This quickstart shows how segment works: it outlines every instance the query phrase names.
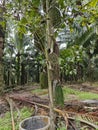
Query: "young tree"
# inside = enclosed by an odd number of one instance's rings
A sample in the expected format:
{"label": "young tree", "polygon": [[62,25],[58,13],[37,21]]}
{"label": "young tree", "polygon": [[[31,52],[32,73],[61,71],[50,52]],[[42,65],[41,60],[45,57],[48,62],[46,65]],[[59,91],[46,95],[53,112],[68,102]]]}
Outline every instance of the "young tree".
{"label": "young tree", "polygon": [[[53,61],[51,62],[52,54],[57,57],[55,53],[54,55],[53,48],[55,51],[54,46],[54,40],[55,42],[53,26],[51,23],[51,20],[48,19],[51,18],[49,10],[50,6],[50,2],[47,0],[45,1],[46,5],[45,15],[44,18],[41,13],[40,14],[41,9],[39,9],[40,5],[40,1],[38,0],[30,1],[24,2],[26,1],[20,1],[16,0],[14,3],[10,3],[9,1],[8,5],[12,5],[13,8],[9,8],[8,12],[14,20],[15,19],[17,27],[19,33],[23,34],[28,32],[29,30],[32,34],[33,37],[36,31],[36,30],[40,29],[41,26],[43,26],[42,23],[43,19],[45,19],[45,23],[44,25],[46,32],[46,36],[43,36],[46,37],[45,42],[44,52],[43,53],[45,54],[47,65],[48,81],[49,90],[50,104],[50,109],[51,125],[51,130],[54,130],[54,114],[53,110],[54,108],[53,101],[54,103],[53,96],[53,85],[51,77],[51,72],[53,76],[52,68],[54,71],[53,65]],[[12,12],[12,14],[9,13]],[[42,37],[40,38],[41,40],[42,38]],[[44,33],[43,35],[45,35]],[[43,40],[42,42],[44,42]]]}

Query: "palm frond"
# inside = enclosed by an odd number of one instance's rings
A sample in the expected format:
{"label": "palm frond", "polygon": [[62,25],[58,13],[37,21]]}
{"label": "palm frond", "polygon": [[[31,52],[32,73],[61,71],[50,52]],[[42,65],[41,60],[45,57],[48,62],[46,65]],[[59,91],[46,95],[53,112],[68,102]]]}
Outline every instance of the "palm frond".
{"label": "palm frond", "polygon": [[92,28],[86,31],[80,36],[79,35],[75,38],[74,42],[73,42],[69,44],[68,43],[68,47],[74,45],[84,45],[82,46],[86,48],[90,43],[91,45],[90,40],[93,40],[91,39],[95,37],[95,33],[93,28]]}

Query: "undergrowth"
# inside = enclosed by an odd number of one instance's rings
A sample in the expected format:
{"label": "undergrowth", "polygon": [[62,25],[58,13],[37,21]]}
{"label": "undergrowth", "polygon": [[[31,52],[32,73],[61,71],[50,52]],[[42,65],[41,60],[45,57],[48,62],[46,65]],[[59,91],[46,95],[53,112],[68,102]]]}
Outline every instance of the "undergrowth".
{"label": "undergrowth", "polygon": [[[14,116],[15,126],[15,130],[19,130],[19,123],[24,119],[30,117],[33,111],[29,108],[25,107],[23,107],[19,112],[19,113],[16,111],[13,112]],[[0,130],[12,130],[12,124],[10,112],[6,112],[4,116],[1,118],[0,119]],[[66,128],[62,127],[60,128],[56,129],[58,130],[66,130]],[[21,115],[18,115],[19,114]]]}
{"label": "undergrowth", "polygon": [[[15,111],[13,112],[15,124],[15,130],[19,130],[19,123],[24,119],[31,116],[32,110],[30,108],[24,107],[20,110],[19,114],[17,111]],[[0,130],[12,130],[12,125],[10,112],[6,112],[4,116],[1,118],[0,119]]]}

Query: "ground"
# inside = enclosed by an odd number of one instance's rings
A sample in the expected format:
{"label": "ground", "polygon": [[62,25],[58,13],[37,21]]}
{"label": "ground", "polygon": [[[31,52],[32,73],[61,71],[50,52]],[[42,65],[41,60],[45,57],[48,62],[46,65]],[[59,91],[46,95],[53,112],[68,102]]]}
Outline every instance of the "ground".
{"label": "ground", "polygon": [[[82,120],[84,118],[88,118],[87,116],[89,116],[89,120],[97,123],[98,121],[98,117],[97,119],[98,113],[98,95],[97,97],[98,91],[98,85],[97,83],[93,83],[85,82],[87,83],[73,84],[64,84],[63,90],[64,90],[65,101],[64,108],[62,109],[63,111],[68,113],[69,117],[79,116],[79,119],[81,116]],[[38,114],[44,115],[48,115],[49,111],[46,108],[35,105],[32,103],[29,102],[35,102],[39,104],[42,104],[48,106],[49,99],[48,98],[48,90],[45,89],[43,90],[40,89],[39,85],[33,85],[29,86],[22,87],[20,90],[21,86],[14,89],[10,92],[5,93],[5,95],[0,97],[0,118],[3,116],[6,111],[10,111],[10,109],[8,103],[6,99],[9,97],[14,101],[18,108],[20,108],[24,106],[34,107],[35,111],[34,111],[33,115]],[[88,93],[88,98],[83,95],[85,95],[87,96]],[[59,106],[58,109],[61,109]],[[83,96],[81,96],[82,94]]]}

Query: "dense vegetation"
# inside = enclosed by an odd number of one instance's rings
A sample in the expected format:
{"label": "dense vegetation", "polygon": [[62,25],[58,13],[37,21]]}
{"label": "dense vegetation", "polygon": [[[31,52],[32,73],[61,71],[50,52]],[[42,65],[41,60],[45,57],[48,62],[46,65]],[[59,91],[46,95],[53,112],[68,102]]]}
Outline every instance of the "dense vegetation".
{"label": "dense vegetation", "polygon": [[[2,1],[1,3],[1,14],[3,18],[0,23],[2,27],[1,30],[1,36],[5,38],[4,49],[3,63],[4,69],[4,82],[7,87],[13,87],[21,84],[22,85],[29,83],[35,82],[39,82],[40,73],[46,65],[45,57],[44,52],[45,41],[45,16],[46,18],[45,11],[46,11],[45,6],[42,2],[36,1],[32,1],[24,2],[16,0],[17,1],[13,2],[7,1],[8,2]],[[55,7],[51,4],[52,8],[50,12],[49,11],[55,30],[55,37],[58,44],[61,49],[60,50],[59,60],[60,66],[60,75],[61,81],[78,81],[91,80],[95,81],[98,77],[98,58],[97,54],[98,52],[98,48],[97,44],[98,40],[97,36],[98,32],[97,17],[97,4],[96,0],[89,1],[79,1],[77,0],[69,1],[57,0]],[[25,10],[24,7],[28,7]],[[2,12],[2,9],[6,10]],[[61,47],[66,45],[66,47]],[[54,22],[57,21],[57,23]]]}
{"label": "dense vegetation", "polygon": [[[4,93],[4,90],[22,85],[29,84],[33,82],[37,82],[41,81],[42,88],[44,88],[43,83],[45,83],[45,87],[49,87],[51,109],[53,106],[53,97],[52,92],[55,87],[61,86],[61,83],[68,81],[79,81],[77,82],[84,81],[97,81],[98,79],[98,19],[98,4],[97,0],[53,0],[27,0],[29,1],[14,0],[12,3],[12,0],[1,0],[0,5],[0,93]],[[60,87],[60,90],[62,94],[62,87]],[[48,78],[48,83],[46,82]],[[59,90],[57,87],[56,90]],[[43,75],[46,74],[47,76]]]}

